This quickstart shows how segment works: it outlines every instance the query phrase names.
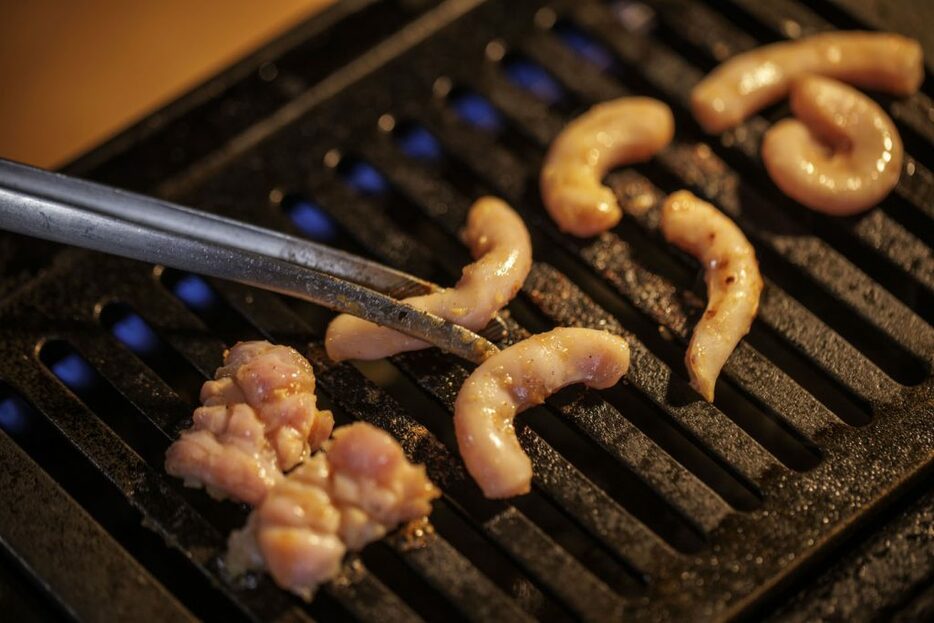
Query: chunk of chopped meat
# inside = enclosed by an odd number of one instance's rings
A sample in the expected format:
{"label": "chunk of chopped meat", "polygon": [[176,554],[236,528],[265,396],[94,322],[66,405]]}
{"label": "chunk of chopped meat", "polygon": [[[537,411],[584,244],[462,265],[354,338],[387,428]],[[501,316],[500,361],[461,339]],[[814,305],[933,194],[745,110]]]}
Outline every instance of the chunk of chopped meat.
{"label": "chunk of chopped meat", "polygon": [[275,453],[265,440],[263,425],[252,408],[244,404],[201,407],[194,412],[194,425],[169,448],[166,458],[166,470],[172,475],[184,478],[185,485],[195,487],[203,485],[209,494],[218,499],[230,497],[253,504],[260,502],[270,487],[282,476],[277,465]]}
{"label": "chunk of chopped meat", "polygon": [[355,423],[336,430],[322,452],[315,455],[275,485],[262,503],[251,515],[243,529],[232,534],[229,541],[228,568],[235,574],[251,569],[267,569],[278,584],[309,600],[319,585],[337,574],[345,551],[359,550],[368,543],[380,538],[403,522],[427,515],[431,509],[431,500],[441,495],[427,477],[424,467],[409,463],[398,444],[386,433],[366,423]]}
{"label": "chunk of chopped meat", "polygon": [[294,349],[258,341],[240,343],[225,354],[225,365],[217,370],[216,379],[205,383],[201,392],[202,406],[195,411],[193,423],[169,449],[166,456],[166,469],[171,475],[183,477],[187,486],[204,486],[211,495],[218,498],[229,497],[255,505],[261,501],[270,487],[282,477],[281,472],[297,464],[327,439],[333,426],[333,418],[329,411],[319,411],[316,406],[315,379],[310,364]]}

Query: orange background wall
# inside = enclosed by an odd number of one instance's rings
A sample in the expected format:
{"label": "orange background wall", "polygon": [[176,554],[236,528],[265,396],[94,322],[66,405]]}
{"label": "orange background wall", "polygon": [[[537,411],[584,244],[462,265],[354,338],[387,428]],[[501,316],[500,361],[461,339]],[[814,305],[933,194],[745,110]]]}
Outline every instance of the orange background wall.
{"label": "orange background wall", "polygon": [[0,156],[47,167],[59,166],[192,87],[298,21],[331,3],[327,0],[0,0]]}

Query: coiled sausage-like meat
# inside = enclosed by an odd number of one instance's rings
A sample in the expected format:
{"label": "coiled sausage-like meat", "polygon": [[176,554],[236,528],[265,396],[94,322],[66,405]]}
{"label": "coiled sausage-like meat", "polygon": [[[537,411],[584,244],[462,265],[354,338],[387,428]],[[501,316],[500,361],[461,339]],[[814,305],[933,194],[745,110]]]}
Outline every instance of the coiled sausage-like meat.
{"label": "coiled sausage-like meat", "polygon": [[812,209],[834,215],[850,215],[869,209],[881,201],[897,184],[901,170],[903,155],[902,143],[895,125],[886,113],[871,99],[855,89],[832,79],[815,76],[805,76],[795,81],[791,94],[791,108],[796,118],[782,120],[769,129],[764,138],[761,151],[764,164],[774,182],[790,197]]}

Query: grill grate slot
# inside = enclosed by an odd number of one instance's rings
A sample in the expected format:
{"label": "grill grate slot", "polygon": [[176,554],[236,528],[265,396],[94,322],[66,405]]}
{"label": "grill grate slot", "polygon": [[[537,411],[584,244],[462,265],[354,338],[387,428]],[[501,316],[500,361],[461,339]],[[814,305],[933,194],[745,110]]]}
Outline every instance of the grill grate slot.
{"label": "grill grate slot", "polygon": [[[82,573],[82,582],[108,594],[121,604],[123,616],[145,616],[188,621],[192,616],[176,598],[191,608],[193,613],[202,617],[211,612],[231,616],[234,610],[194,574],[186,570],[177,552],[166,553],[162,541],[139,526],[139,515],[128,508],[111,483],[80,454],[63,433],[6,385],[0,382],[0,462],[7,477],[3,483],[8,502],[0,516],[0,523],[5,533],[4,548],[13,547],[21,564],[44,576],[39,588],[43,592],[73,617],[92,615],[100,594],[83,596],[68,587],[68,574]],[[27,503],[29,489],[42,491],[37,506]],[[116,576],[102,570],[108,568],[120,570]],[[125,599],[126,594],[134,595],[135,605]],[[143,570],[131,555],[144,564],[149,572]],[[15,409],[16,422],[11,421]]]}
{"label": "grill grate slot", "polygon": [[169,385],[186,405],[199,403],[200,389],[206,378],[163,339],[144,318],[137,314],[130,306],[123,303],[109,303],[102,310],[99,316],[101,323],[125,346],[135,354],[157,375]]}
{"label": "grill grate slot", "polygon": [[[860,249],[879,252],[895,267],[910,273],[920,281],[928,296],[932,288],[932,269],[926,268],[930,263],[930,250],[907,231],[889,219],[883,210],[874,210],[866,216],[851,220],[846,228],[863,246],[846,254],[857,261],[862,256]],[[679,0],[661,0],[659,4],[664,22],[679,34],[689,39],[697,40],[696,44],[714,63],[721,59],[717,59],[718,44],[725,40],[736,42],[737,48],[734,53],[755,47],[759,43],[752,39],[745,39],[742,32],[697,3],[686,3]],[[817,224],[823,236],[834,243],[839,248],[846,248],[847,238],[838,234],[842,229],[840,219],[815,218]],[[913,145],[911,129],[902,126],[900,130],[909,148]],[[888,284],[899,283],[893,275],[876,277],[883,283]],[[917,304],[911,293],[903,294],[896,292],[898,296],[912,304]],[[877,263],[871,260],[862,263],[861,267],[865,270]],[[922,140],[926,153],[930,153],[929,140]],[[765,180],[762,168],[757,166],[754,171]],[[922,126],[927,130],[933,126],[927,118]],[[705,28],[694,29],[696,23],[708,24]],[[915,305],[923,313],[927,305]],[[693,54],[687,57],[696,61],[699,55]],[[685,12],[689,13],[693,18],[684,19]],[[760,138],[755,136],[754,140],[757,144]],[[919,292],[916,296],[927,296]],[[930,101],[925,108],[930,109]]]}
{"label": "grill grate slot", "polygon": [[[536,469],[532,496],[507,502],[484,500],[457,457],[450,416],[453,397],[468,368],[435,351],[405,354],[375,365],[329,363],[320,341],[330,313],[309,304],[173,271],[69,250],[58,262],[29,264],[24,278],[0,274],[1,375],[13,381],[57,441],[45,449],[15,431],[16,420],[0,407],[0,425],[77,500],[57,495],[117,538],[106,554],[141,564],[155,594],[166,588],[195,613],[251,620],[580,619],[722,619],[760,611],[854,532],[926,473],[934,444],[928,424],[934,330],[930,325],[934,287],[929,228],[934,212],[928,94],[885,104],[902,130],[912,155],[896,191],[880,209],[837,228],[778,197],[757,161],[758,139],[781,108],[773,108],[716,143],[699,134],[683,104],[691,86],[712,63],[756,44],[844,24],[823,2],[810,10],[790,0],[764,6],[744,0],[613,2],[516,2],[454,0],[443,3],[405,3],[425,17],[308,92],[307,43],[298,43],[258,73],[289,110],[266,118],[277,105],[250,80],[236,81],[207,106],[198,105],[94,174],[130,186],[161,185],[175,200],[339,246],[447,284],[469,259],[456,238],[472,199],[482,193],[500,194],[519,210],[531,229],[537,262],[519,297],[509,306],[509,341],[558,325],[602,327],[625,336],[632,346],[633,367],[624,384],[607,392],[566,390],[520,421],[517,431]],[[188,423],[199,384],[220,364],[225,344],[266,337],[306,352],[316,371],[322,404],[333,408],[340,422],[363,419],[389,430],[445,491],[428,523],[408,526],[348,561],[341,576],[306,607],[257,575],[255,591],[225,581],[219,565],[228,529],[241,525],[247,509],[186,489],[162,472],[163,447]],[[678,140],[653,162],[607,176],[622,201],[638,202],[649,211],[596,240],[576,241],[558,233],[542,209],[534,187],[544,149],[570,118],[596,101],[631,92],[653,94],[672,103],[678,117]],[[657,231],[658,203],[665,193],[686,186],[712,200],[743,227],[758,249],[767,281],[758,321],[724,371],[716,405],[704,404],[687,386],[681,356],[703,296],[695,262],[664,244]],[[72,393],[43,370],[64,360],[69,343],[94,370],[89,387]],[[199,140],[233,135],[256,121],[259,134],[234,139],[222,154]],[[367,32],[383,33],[405,21],[383,1],[360,13],[395,15]],[[227,127],[210,110],[239,98]],[[177,133],[182,124],[200,138],[190,147]],[[25,288],[19,286],[45,266],[48,272]],[[775,20],[789,7],[794,24]],[[0,433],[0,460],[10,456]]]}
{"label": "grill grate slot", "polygon": [[[467,201],[433,179],[429,179],[410,168],[390,165],[398,160],[397,154],[382,153],[374,158],[385,162],[388,176],[407,190],[405,194],[415,200],[426,215],[432,215],[432,206],[443,205],[446,211],[440,218],[445,229],[453,231],[457,228],[456,222],[461,219],[467,208]],[[586,409],[579,409],[574,412],[565,411],[565,415],[609,452],[625,463],[629,462],[627,456],[642,456],[642,452],[632,452],[633,448],[628,448],[619,441],[632,433],[616,411],[607,405],[603,405],[604,412],[598,414],[588,413]],[[573,287],[566,277],[548,267],[536,264],[524,290],[534,293],[531,298],[540,300],[550,295],[568,299],[587,300],[583,294],[575,289],[573,298],[568,296],[568,292],[552,285],[559,280],[563,280],[563,288]],[[670,469],[663,469],[659,474],[643,473],[656,488],[665,489],[665,484],[671,477]],[[577,323],[582,316],[593,315],[594,311],[578,309],[568,315],[565,311],[565,323]],[[697,503],[690,498],[706,498],[699,490],[681,497],[681,501],[697,508]],[[634,360],[640,363],[640,345],[633,342]],[[612,330],[608,320],[602,318],[594,326]],[[510,308],[516,318],[528,318],[527,314],[519,316],[515,303]],[[623,437],[611,438],[608,430],[618,430]],[[536,327],[536,330],[547,330],[552,326],[547,324]],[[549,275],[542,279],[535,278],[543,270]],[[712,523],[701,522],[712,527],[719,519],[712,519]],[[614,421],[613,426],[607,426],[607,421]],[[626,334],[616,324],[618,332]],[[524,319],[526,326],[533,326]],[[620,410],[624,412],[628,410],[624,407]],[[560,305],[552,306],[559,309]]]}

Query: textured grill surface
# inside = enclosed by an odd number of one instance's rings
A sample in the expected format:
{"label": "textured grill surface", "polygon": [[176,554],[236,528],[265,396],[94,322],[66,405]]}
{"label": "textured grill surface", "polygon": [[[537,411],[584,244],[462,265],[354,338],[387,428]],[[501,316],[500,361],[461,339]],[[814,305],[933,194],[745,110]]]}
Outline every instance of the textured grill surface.
{"label": "textured grill surface", "polygon": [[[357,367],[329,363],[320,342],[329,315],[304,304],[222,282],[210,283],[211,303],[187,305],[174,294],[185,276],[138,263],[1,236],[0,258],[29,258],[0,265],[0,409],[0,486],[11,502],[0,509],[0,544],[70,614],[91,619],[145,610],[152,619],[199,617],[258,620],[572,619],[631,620],[725,619],[764,612],[888,508],[925,487],[933,459],[934,262],[930,245],[934,201],[932,103],[926,93],[887,105],[910,154],[897,190],[879,208],[860,218],[832,220],[804,211],[775,190],[757,159],[762,133],[788,109],[776,106],[714,141],[702,135],[685,107],[691,87],[717,62],[762,43],[832,28],[837,9],[818,12],[795,2],[654,0],[638,3],[449,0],[445,2],[351,3],[283,40],[171,111],[75,165],[84,175],[297,234],[285,208],[301,196],[332,221],[330,242],[439,282],[452,283],[468,256],[456,238],[472,199],[486,192],[503,196],[524,216],[533,235],[536,263],[510,314],[508,343],[554,326],[595,326],[627,337],[632,349],[632,369],[623,385],[603,393],[570,388],[523,416],[516,428],[536,471],[531,495],[505,502],[484,500],[457,457],[449,411],[468,367],[433,350]],[[219,365],[225,345],[257,336],[293,345],[310,357],[318,376],[321,398],[341,422],[363,419],[391,431],[445,492],[429,522],[412,525],[354,556],[309,606],[298,602],[260,576],[240,585],[226,580],[221,562],[227,531],[242,524],[247,510],[180,487],[162,468],[164,449],[189,419],[199,384]],[[649,164],[615,171],[607,179],[623,201],[638,201],[647,211],[594,240],[575,240],[559,233],[541,209],[535,178],[546,147],[568,120],[599,100],[644,93],[669,102],[677,118],[676,141]],[[678,188],[689,188],[733,217],[757,247],[766,281],[759,318],[722,373],[715,404],[702,402],[687,385],[681,354],[704,304],[698,265],[666,245],[658,232],[659,201]],[[835,571],[777,615],[801,621],[828,615],[827,604],[844,603],[851,616],[897,606],[931,572],[930,495],[915,504],[921,510],[850,555],[850,569],[868,568],[890,590],[864,595],[853,572]],[[550,104],[522,87],[505,66],[519,57],[549,74],[561,96]],[[393,130],[413,124],[429,130],[442,149],[426,161],[405,155]],[[500,116],[492,131],[473,126],[456,113],[463,92],[487,98]],[[155,332],[147,348],[134,348],[113,323],[132,310]],[[353,190],[352,163],[369,163],[385,181],[368,194]],[[891,543],[916,563],[899,574],[879,561]],[[601,47],[597,64],[574,51],[570,31]],[[277,64],[272,82],[253,77],[261,63]],[[363,36],[369,44],[329,42],[328,36]],[[108,596],[106,604],[87,598],[95,590]],[[929,607],[922,594],[910,607]]]}

